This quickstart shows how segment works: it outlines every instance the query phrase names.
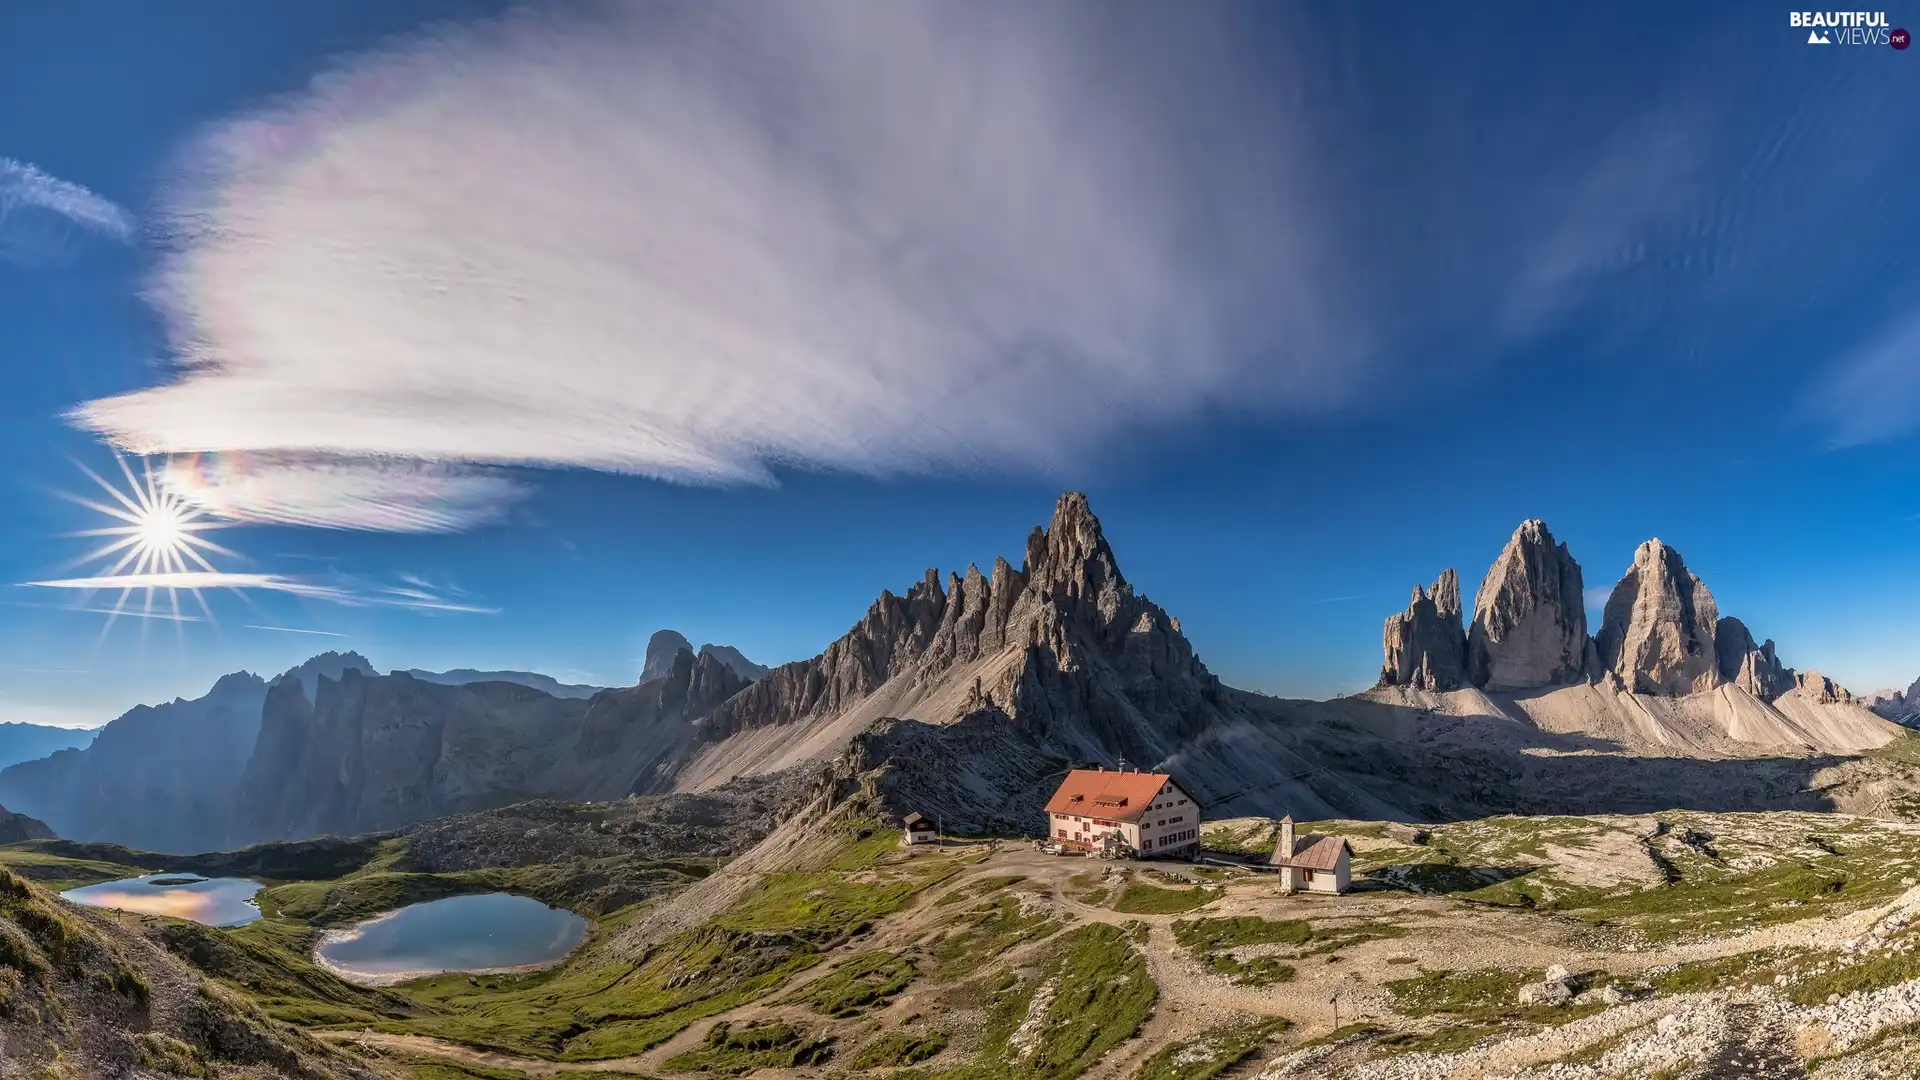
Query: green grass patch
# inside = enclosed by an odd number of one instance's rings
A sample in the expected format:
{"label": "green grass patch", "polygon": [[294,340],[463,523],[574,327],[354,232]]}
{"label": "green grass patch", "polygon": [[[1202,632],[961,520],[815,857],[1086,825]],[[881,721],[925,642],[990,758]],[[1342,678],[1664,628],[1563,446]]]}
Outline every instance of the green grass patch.
{"label": "green grass patch", "polygon": [[911,960],[892,952],[876,951],[857,954],[841,962],[828,974],[807,984],[786,1000],[791,1003],[807,1004],[822,1015],[837,1018],[854,1016],[904,990],[914,978],[915,970]]}
{"label": "green grass patch", "polygon": [[1034,978],[1022,981],[1005,972],[994,982],[976,986],[977,996],[990,1007],[977,1061],[924,1074],[931,1080],[1068,1080],[1081,1074],[1116,1045],[1132,1037],[1151,1014],[1158,993],[1142,955],[1130,945],[1120,927],[1094,923],[1069,930],[1052,943]]}
{"label": "green grass patch", "polygon": [[1602,1010],[1605,1006],[1597,1002],[1575,1006],[1521,1006],[1518,1002],[1519,988],[1540,978],[1537,973],[1507,969],[1478,969],[1460,971],[1440,970],[1386,983],[1396,1010],[1411,1017],[1444,1015],[1467,1024],[1498,1025],[1519,1021],[1538,1023],[1560,1023]]}
{"label": "green grass patch", "polygon": [[1788,996],[1799,1005],[1817,1005],[1825,1002],[1830,995],[1845,997],[1852,994],[1875,991],[1920,978],[1920,953],[1884,951],[1859,957],[1836,956],[1831,962],[1840,965],[1793,983]]}
{"label": "green grass patch", "polygon": [[[433,1011],[428,1015],[384,1024],[381,1029],[439,1037],[469,1044],[573,1062],[641,1054],[698,1021],[779,993],[796,974],[817,964],[826,953],[970,864],[962,858],[901,858],[895,832],[846,829],[843,844],[816,863],[830,869],[770,875],[711,924],[677,933],[637,958],[620,955],[609,946],[632,907],[603,919],[575,956],[551,971],[488,979],[474,987],[462,976],[425,980],[400,989]],[[856,987],[849,976],[842,1005],[875,987]]]}
{"label": "green grass patch", "polygon": [[[1174,940],[1212,971],[1240,985],[1270,985],[1291,980],[1296,970],[1285,961],[1313,955],[1336,953],[1340,949],[1369,940],[1403,936],[1403,929],[1385,924],[1367,924],[1316,930],[1303,920],[1270,921],[1250,916],[1175,921],[1173,925]],[[1262,945],[1290,946],[1288,953],[1240,956],[1235,950]]]}
{"label": "green grass patch", "polygon": [[833,1039],[829,1036],[815,1036],[784,1022],[765,1022],[735,1028],[723,1021],[712,1026],[699,1048],[669,1058],[665,1067],[678,1071],[697,1071],[713,1075],[740,1076],[766,1068],[785,1068],[825,1064],[833,1057]]}
{"label": "green grass patch", "polygon": [[954,982],[966,977],[978,968],[1024,943],[1044,939],[1061,929],[1061,923],[1042,912],[1024,913],[1017,897],[1003,894],[986,904],[970,909],[941,929],[922,940],[922,947],[934,961],[930,975],[940,982]]}
{"label": "green grass patch", "polygon": [[57,892],[124,878],[142,876],[151,871],[138,866],[95,859],[84,859],[60,855],[44,850],[44,841],[0,848],[0,867],[47,889]]}
{"label": "green grass patch", "polygon": [[1146,1060],[1134,1074],[1133,1080],[1210,1080],[1250,1057],[1264,1044],[1282,1033],[1290,1024],[1286,1019],[1274,1018],[1263,1021],[1225,1026],[1164,1047]]}
{"label": "green grass patch", "polygon": [[936,1056],[949,1044],[946,1034],[935,1031],[922,1032],[892,1031],[883,1034],[865,1046],[852,1057],[850,1064],[854,1069],[867,1069],[897,1067],[919,1064]]}
{"label": "green grass patch", "polygon": [[1168,889],[1137,882],[1129,882],[1112,905],[1114,911],[1129,914],[1162,915],[1189,912],[1213,902],[1224,894],[1218,887],[1204,886],[1188,889]]}

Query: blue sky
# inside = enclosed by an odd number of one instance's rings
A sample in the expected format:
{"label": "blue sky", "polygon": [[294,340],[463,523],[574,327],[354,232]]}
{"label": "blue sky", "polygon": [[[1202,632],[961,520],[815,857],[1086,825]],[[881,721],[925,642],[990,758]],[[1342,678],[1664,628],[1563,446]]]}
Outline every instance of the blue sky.
{"label": "blue sky", "polygon": [[[1858,692],[1920,677],[1920,188],[1920,52],[1807,43],[1781,12],[1722,6],[1425,5],[1378,18],[1319,5],[770,5],[508,6],[420,0],[264,6],[211,1],[190,6],[95,2],[0,9],[0,431],[0,583],[0,719],[101,723],[136,702],[196,695],[225,670],[278,671],[323,648],[356,648],[382,667],[519,667],[613,685],[633,678],[647,634],[666,625],[772,663],[814,654],[888,588],[1020,551],[1062,488],[1087,490],[1132,581],[1181,619],[1204,659],[1232,684],[1301,697],[1355,691],[1375,676],[1381,619],[1449,565],[1472,587],[1520,519],[1543,516],[1603,589],[1650,535],[1677,545],[1729,613]],[[113,566],[73,533],[116,523],[62,495],[104,499],[83,469],[116,478],[115,445],[213,523],[222,588],[181,609],[192,621],[99,615],[115,596],[25,584],[91,577]]]}

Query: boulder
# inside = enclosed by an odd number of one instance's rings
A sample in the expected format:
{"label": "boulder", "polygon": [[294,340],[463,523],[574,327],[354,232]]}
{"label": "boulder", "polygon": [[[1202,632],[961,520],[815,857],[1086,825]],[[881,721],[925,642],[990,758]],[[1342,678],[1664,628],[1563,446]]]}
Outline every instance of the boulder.
{"label": "boulder", "polygon": [[1688,570],[1679,552],[1655,538],[1639,545],[1631,567],[1615,587],[1606,605],[1597,645],[1600,662],[1629,692],[1678,697],[1721,685],[1720,658],[1716,643],[1718,608],[1705,584]]}
{"label": "boulder", "polygon": [[1445,570],[1429,591],[1416,586],[1407,610],[1387,618],[1383,639],[1384,663],[1379,682],[1383,686],[1405,686],[1425,690],[1455,690],[1466,685],[1466,643],[1456,570]]}
{"label": "boulder", "polygon": [[1589,671],[1589,650],[1581,570],[1564,543],[1557,544],[1544,522],[1537,519],[1522,522],[1488,572],[1476,596],[1476,608],[1467,643],[1468,678],[1475,685],[1496,691],[1569,684],[1586,679]]}
{"label": "boulder", "polygon": [[1530,1007],[1559,1007],[1567,1005],[1573,1000],[1574,992],[1569,982],[1565,980],[1550,980],[1539,983],[1522,986],[1517,995],[1519,1005]]}

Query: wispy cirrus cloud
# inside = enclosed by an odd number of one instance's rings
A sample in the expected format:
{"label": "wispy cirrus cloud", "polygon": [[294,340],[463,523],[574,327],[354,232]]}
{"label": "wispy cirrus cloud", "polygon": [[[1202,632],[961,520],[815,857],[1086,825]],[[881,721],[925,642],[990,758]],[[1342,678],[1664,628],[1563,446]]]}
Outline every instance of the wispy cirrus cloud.
{"label": "wispy cirrus cloud", "polygon": [[[268,573],[213,571],[188,571],[180,572],[124,573],[23,582],[26,587],[71,590],[88,592],[169,590],[187,592],[215,589],[249,592],[281,593],[309,600],[323,601],[351,607],[395,607],[427,612],[471,614],[499,614],[498,608],[467,602],[454,596],[420,587],[384,585],[338,575],[328,580],[313,580]],[[114,609],[119,614],[128,614],[128,610]]]}
{"label": "wispy cirrus cloud", "polygon": [[[1862,190],[1851,145],[1799,112],[1774,124],[1746,99],[1779,82],[1752,65],[1708,88],[1693,73],[1723,67],[1634,33],[1637,67],[1513,51],[1497,92],[1455,60],[1484,48],[1494,17],[1410,16],[1402,34],[1342,36],[1326,21],[1256,5],[1211,7],[1205,19],[1166,5],[661,3],[592,5],[439,28],[344,62],[305,92],[217,125],[185,151],[159,218],[171,246],[152,285],[181,364],[167,384],[82,405],[73,420],[134,450],[213,454],[207,475],[175,478],[214,511],[241,520],[437,532],[496,519],[525,489],[491,466],[582,467],[698,484],[770,483],[781,466],[869,474],[993,471],[1061,474],[1196,419],[1364,408],[1475,372],[1584,311],[1630,327],[1729,293],[1769,294],[1779,266],[1819,270],[1794,246],[1827,220],[1758,213],[1789,192]],[[1831,79],[1849,92],[1870,74]]]}
{"label": "wispy cirrus cloud", "polygon": [[258,624],[247,624],[245,628],[249,629],[274,632],[316,636],[345,637],[350,636],[344,633],[305,628],[300,628]]}
{"label": "wispy cirrus cloud", "polygon": [[0,156],[0,259],[26,266],[63,263],[75,253],[84,236],[97,235],[122,242],[132,241],[136,226],[132,216],[112,202],[79,185],[52,176],[30,164]]}
{"label": "wispy cirrus cloud", "polygon": [[1848,447],[1894,439],[1920,429],[1920,316],[1895,325],[1860,348],[1838,359],[1813,389],[1810,404],[1812,417],[1829,429],[1834,447]]}

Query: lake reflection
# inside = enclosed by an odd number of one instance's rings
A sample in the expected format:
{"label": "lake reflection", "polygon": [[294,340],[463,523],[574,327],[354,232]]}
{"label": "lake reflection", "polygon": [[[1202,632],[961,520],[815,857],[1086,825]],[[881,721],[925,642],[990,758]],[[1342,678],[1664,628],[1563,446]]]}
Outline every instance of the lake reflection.
{"label": "lake reflection", "polygon": [[588,924],[579,915],[526,897],[499,893],[459,896],[413,905],[341,931],[330,933],[315,950],[318,960],[337,974],[356,982],[376,984],[448,972],[482,972],[547,967],[568,955],[584,938]]}
{"label": "lake reflection", "polygon": [[158,874],[97,884],[65,891],[61,895],[68,900],[87,906],[178,918],[212,926],[231,927],[249,923],[261,917],[253,899],[263,886],[259,882],[238,878],[201,878],[177,874]]}

